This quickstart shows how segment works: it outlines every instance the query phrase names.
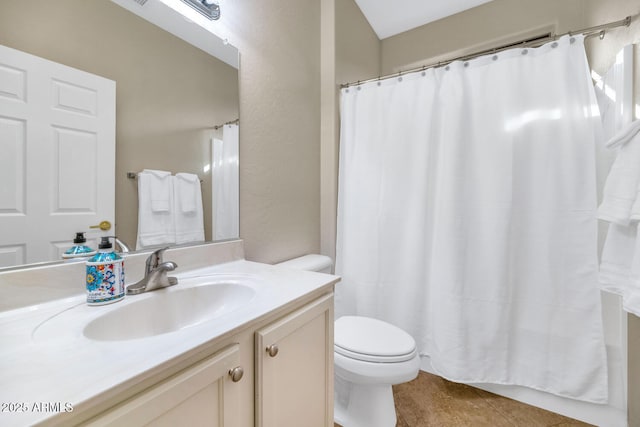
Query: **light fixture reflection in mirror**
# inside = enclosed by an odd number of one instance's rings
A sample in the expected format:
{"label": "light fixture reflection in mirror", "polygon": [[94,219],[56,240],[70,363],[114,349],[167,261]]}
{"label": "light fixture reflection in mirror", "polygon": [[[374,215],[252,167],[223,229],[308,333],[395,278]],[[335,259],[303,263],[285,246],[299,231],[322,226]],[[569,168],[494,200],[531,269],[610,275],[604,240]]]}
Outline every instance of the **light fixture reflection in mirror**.
{"label": "light fixture reflection in mirror", "polygon": [[210,20],[218,20],[220,17],[220,7],[216,1],[212,0],[181,0],[190,6]]}

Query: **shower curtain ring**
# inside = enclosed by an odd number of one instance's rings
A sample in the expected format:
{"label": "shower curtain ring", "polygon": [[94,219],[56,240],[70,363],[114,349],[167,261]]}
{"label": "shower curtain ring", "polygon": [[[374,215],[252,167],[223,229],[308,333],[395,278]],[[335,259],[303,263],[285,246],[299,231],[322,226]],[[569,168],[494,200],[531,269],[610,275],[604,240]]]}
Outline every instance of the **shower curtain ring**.
{"label": "shower curtain ring", "polygon": [[605,35],[605,30],[601,30],[599,34],[599,39],[602,40],[604,39]]}

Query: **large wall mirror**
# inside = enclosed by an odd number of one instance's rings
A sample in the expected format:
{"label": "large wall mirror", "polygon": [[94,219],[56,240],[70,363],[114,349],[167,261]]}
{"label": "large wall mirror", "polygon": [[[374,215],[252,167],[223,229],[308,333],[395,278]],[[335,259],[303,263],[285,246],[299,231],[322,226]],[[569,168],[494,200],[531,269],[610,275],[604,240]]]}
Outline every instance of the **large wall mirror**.
{"label": "large wall mirror", "polygon": [[[213,188],[213,147],[217,139],[222,139],[223,131],[220,125],[238,120],[238,51],[198,23],[180,15],[172,3],[181,4],[181,0],[33,0],[0,2],[0,45],[14,49],[109,79],[116,82],[115,175],[115,208],[114,229],[119,238],[135,250],[138,224],[138,197],[137,180],[129,177],[145,169],[165,170],[174,173],[185,172],[198,175],[201,181],[206,241],[216,240]],[[113,233],[79,227],[79,231],[87,231],[89,239]],[[53,255],[51,259],[25,259],[26,263],[54,261]],[[0,252],[6,243],[0,235]],[[47,189],[43,187],[41,197],[47,198]],[[3,267],[10,266],[5,259]]]}

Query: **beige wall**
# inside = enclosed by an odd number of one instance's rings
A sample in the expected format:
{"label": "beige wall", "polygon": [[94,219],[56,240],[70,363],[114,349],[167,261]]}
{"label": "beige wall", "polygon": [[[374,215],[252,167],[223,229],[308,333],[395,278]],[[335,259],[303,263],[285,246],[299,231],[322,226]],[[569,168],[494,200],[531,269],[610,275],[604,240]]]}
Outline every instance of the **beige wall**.
{"label": "beige wall", "polygon": [[321,168],[320,219],[321,223],[320,252],[335,259],[336,210],[337,200],[337,174],[339,129],[338,106],[338,95],[336,87],[336,43],[337,37],[335,28],[336,18],[336,0],[321,1],[321,128]]}
{"label": "beige wall", "polygon": [[550,31],[559,33],[581,28],[583,21],[583,0],[535,0],[495,0],[472,9],[383,40],[382,47],[381,72],[386,74],[417,65],[434,58],[438,60],[449,58],[452,54],[457,55],[473,52],[497,45],[501,45]]}
{"label": "beige wall", "polygon": [[137,197],[136,182],[126,178],[126,171],[137,172],[145,168],[196,173],[203,179],[203,198],[207,239],[211,239],[211,175],[203,172],[203,168],[211,159],[210,144],[204,136],[203,129],[238,117],[238,83],[237,70],[127,11],[108,0],[0,1],[0,43],[41,57],[108,78],[116,81],[116,224],[118,236],[133,247],[135,243],[137,230]]}
{"label": "beige wall", "polygon": [[322,2],[326,12],[323,16],[323,83],[322,88],[323,104],[321,120],[322,124],[321,203],[321,253],[335,259],[338,160],[339,122],[339,83],[365,79],[379,74],[381,45],[379,40],[354,0],[332,0]]}
{"label": "beige wall", "polygon": [[240,169],[240,234],[244,240],[247,259],[269,263],[279,261],[320,250],[320,6],[319,0],[273,0],[269,1],[236,0],[222,3],[222,11],[230,25],[230,41],[241,51],[240,70],[241,162]]}
{"label": "beige wall", "polygon": [[379,75],[381,63],[381,43],[357,5],[354,0],[335,0],[335,27],[336,49],[335,55],[336,77],[338,83],[342,83],[370,78]]}

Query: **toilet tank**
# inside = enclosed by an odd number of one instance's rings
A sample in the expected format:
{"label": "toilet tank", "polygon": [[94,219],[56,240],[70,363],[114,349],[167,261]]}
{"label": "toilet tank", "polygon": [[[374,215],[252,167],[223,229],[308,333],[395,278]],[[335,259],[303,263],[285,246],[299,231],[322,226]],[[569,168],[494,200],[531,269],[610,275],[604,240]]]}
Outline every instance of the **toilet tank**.
{"label": "toilet tank", "polygon": [[332,259],[327,256],[316,254],[310,254],[296,258],[276,264],[276,265],[295,269],[313,271],[324,273],[331,273],[332,263]]}

